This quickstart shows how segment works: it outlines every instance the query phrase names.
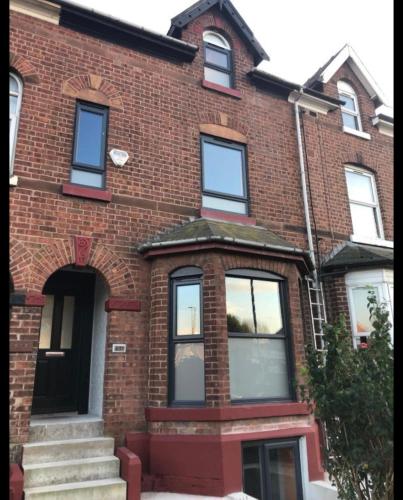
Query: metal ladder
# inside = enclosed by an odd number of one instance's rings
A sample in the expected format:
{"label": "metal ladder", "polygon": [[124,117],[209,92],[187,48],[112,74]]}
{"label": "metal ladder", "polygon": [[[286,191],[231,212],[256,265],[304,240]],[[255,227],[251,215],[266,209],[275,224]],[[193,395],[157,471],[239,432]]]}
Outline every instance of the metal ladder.
{"label": "metal ladder", "polygon": [[315,348],[319,351],[324,351],[325,349],[323,334],[323,323],[326,322],[326,314],[322,284],[320,282],[316,283],[314,279],[306,277],[309,300],[313,335]]}

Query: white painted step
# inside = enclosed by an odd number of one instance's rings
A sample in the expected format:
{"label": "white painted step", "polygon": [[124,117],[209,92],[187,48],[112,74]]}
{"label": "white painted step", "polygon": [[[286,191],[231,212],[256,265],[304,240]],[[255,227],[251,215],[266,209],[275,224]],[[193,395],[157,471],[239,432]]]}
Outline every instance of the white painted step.
{"label": "white painted step", "polygon": [[41,419],[31,420],[29,434],[29,442],[51,441],[86,438],[103,436],[103,420],[97,417],[85,418],[75,417],[77,418],[68,418],[49,420],[51,419]]}
{"label": "white painted step", "polygon": [[24,484],[25,488],[29,488],[59,484],[103,479],[118,478],[120,462],[118,458],[114,456],[103,457],[87,458],[46,463],[24,465]]}
{"label": "white painted step", "polygon": [[106,479],[91,481],[79,482],[41,487],[28,488],[24,490],[25,494],[25,500],[126,500],[126,482],[118,478]]}
{"label": "white painted step", "polygon": [[68,440],[46,441],[28,443],[23,446],[23,454],[22,465],[37,464],[85,458],[98,457],[105,457],[113,455],[114,451],[114,439],[107,437],[93,437],[95,438],[73,439]]}

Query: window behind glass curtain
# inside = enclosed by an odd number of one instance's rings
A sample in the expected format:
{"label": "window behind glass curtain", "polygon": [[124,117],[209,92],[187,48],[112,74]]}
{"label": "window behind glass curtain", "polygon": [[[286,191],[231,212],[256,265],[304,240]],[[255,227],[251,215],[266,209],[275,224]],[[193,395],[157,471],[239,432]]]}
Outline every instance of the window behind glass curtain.
{"label": "window behind glass curtain", "polygon": [[103,188],[105,184],[106,138],[107,132],[108,108],[87,103],[77,102],[76,109],[76,114],[72,165],[71,180],[72,183],[99,188]]}

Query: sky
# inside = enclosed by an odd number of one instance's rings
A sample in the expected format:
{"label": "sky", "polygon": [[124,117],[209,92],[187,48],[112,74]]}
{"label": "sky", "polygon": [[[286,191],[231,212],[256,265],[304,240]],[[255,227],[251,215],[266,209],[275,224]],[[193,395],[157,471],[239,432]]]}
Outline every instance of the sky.
{"label": "sky", "polygon": [[[393,106],[393,0],[232,0],[233,4],[247,23],[257,39],[269,55],[271,61],[261,63],[260,68],[273,74],[298,84],[303,84],[308,78],[346,43],[351,45],[386,97],[388,106]],[[170,25],[170,19],[194,3],[194,0],[112,0],[72,0],[72,2],[166,35]]]}

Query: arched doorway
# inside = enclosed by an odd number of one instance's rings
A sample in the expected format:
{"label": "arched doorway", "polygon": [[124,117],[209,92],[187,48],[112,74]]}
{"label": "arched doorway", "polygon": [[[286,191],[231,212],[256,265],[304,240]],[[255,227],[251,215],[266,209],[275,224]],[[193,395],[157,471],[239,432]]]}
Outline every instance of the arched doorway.
{"label": "arched doorway", "polygon": [[105,301],[106,287],[101,277],[92,268],[78,269],[73,266],[67,266],[51,274],[44,287],[43,292],[46,297],[41,322],[32,408],[32,414],[76,413],[81,414],[89,414],[89,406],[93,407],[91,413],[102,414],[102,387],[89,383],[95,381],[92,364],[95,349],[95,368],[98,374],[97,380],[102,384],[103,378],[106,326],[102,305]]}

